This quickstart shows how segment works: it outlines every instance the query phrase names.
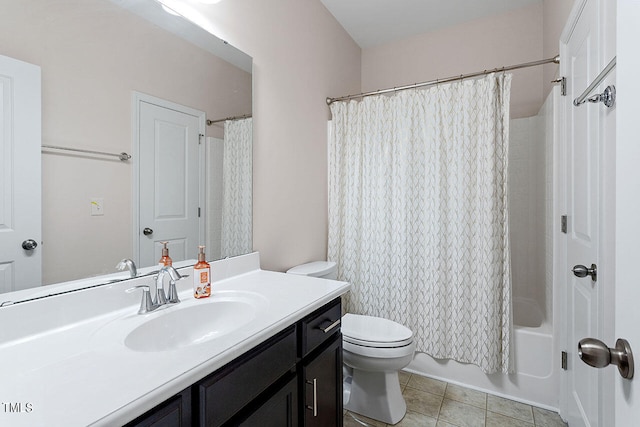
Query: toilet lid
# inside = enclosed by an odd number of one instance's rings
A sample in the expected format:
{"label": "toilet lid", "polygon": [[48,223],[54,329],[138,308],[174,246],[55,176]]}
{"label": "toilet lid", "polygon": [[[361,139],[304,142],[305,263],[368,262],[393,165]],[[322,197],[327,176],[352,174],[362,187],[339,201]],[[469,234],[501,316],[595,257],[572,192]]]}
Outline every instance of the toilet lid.
{"label": "toilet lid", "polygon": [[413,335],[411,330],[402,325],[388,319],[370,316],[347,313],[342,317],[341,326],[341,331],[343,335],[343,340],[354,344],[372,347],[400,347],[410,344],[413,340]]}
{"label": "toilet lid", "polygon": [[336,263],[331,261],[315,261],[300,265],[287,270],[287,274],[293,274],[309,276],[317,277],[321,277],[325,275],[334,271],[336,267]]}

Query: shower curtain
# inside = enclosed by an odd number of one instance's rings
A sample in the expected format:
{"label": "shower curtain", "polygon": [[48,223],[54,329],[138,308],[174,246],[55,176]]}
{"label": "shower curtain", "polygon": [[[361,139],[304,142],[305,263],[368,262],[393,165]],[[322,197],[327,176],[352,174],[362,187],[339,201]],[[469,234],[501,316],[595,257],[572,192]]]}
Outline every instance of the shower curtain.
{"label": "shower curtain", "polygon": [[226,120],[224,128],[223,173],[221,250],[222,257],[244,254],[252,251],[252,118],[237,120]]}
{"label": "shower curtain", "polygon": [[384,317],[406,325],[413,331],[417,350],[438,358],[476,364],[486,373],[513,371],[510,352],[511,322],[511,293],[507,201],[507,157],[511,75],[491,74],[484,78],[437,85],[425,90],[408,90],[388,96],[369,97],[359,101],[332,103],[333,129],[329,152],[329,227],[328,258],[338,263],[339,279],[352,283],[351,292],[345,297],[345,311]]}

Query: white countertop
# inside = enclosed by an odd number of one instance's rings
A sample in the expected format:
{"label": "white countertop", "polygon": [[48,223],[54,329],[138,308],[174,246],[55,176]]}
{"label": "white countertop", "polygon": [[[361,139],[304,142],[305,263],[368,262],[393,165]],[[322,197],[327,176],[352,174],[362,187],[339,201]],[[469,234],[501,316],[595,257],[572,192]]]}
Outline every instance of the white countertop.
{"label": "white countertop", "polygon": [[[0,426],[112,426],[126,423],[239,356],[276,333],[349,290],[347,283],[259,270],[259,254],[249,254],[240,267],[234,259],[212,262],[213,271],[225,271],[228,277],[217,280],[215,273],[211,298],[200,301],[193,298],[189,278],[179,282],[180,304],[143,315],[137,315],[141,292],[126,294],[123,290],[140,283],[148,284],[150,279],[138,279],[0,308]],[[149,319],[194,305],[210,303],[230,292],[258,295],[263,302],[255,318],[232,332],[212,340],[172,350],[145,352],[131,350],[124,343],[125,334],[119,325],[135,325]]]}

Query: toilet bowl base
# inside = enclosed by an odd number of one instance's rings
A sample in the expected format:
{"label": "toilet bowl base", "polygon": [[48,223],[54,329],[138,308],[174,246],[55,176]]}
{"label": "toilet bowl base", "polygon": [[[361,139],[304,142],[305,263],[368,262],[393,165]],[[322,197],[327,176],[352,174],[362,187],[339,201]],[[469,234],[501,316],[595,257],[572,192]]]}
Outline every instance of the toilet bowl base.
{"label": "toilet bowl base", "polygon": [[350,388],[349,401],[344,404],[344,408],[348,410],[370,418],[390,424],[396,424],[403,418],[406,413],[406,403],[402,395],[397,371],[393,372],[376,372],[353,369]]}

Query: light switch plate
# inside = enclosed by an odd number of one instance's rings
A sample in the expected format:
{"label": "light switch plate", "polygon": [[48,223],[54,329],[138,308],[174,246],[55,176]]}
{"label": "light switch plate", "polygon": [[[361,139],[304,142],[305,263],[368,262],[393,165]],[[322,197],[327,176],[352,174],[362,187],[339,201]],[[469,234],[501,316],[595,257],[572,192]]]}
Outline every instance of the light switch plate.
{"label": "light switch plate", "polygon": [[90,200],[91,208],[91,216],[100,216],[104,215],[104,203],[103,198],[93,198]]}

